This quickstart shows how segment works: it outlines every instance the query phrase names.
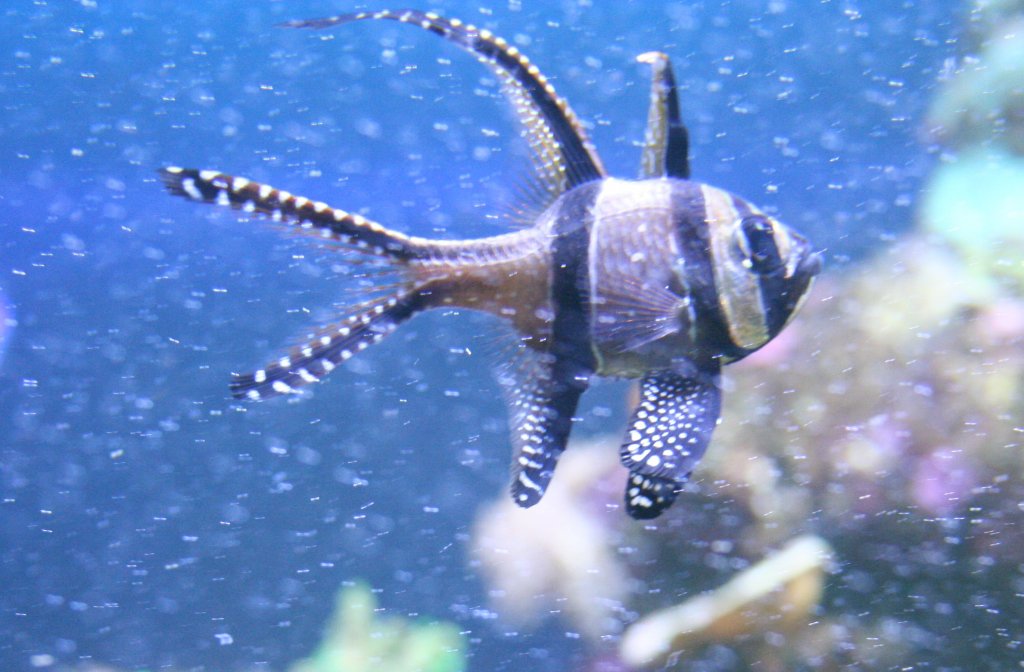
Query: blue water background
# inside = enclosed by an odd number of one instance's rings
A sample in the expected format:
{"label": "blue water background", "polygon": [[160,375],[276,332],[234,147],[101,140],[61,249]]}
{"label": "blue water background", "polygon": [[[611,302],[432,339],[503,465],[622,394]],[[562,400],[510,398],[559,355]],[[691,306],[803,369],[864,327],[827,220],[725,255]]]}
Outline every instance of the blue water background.
{"label": "blue water background", "polygon": [[[563,669],[582,649],[555,620],[540,632],[513,633],[489,612],[485,586],[466,561],[465,544],[476,507],[504,493],[509,449],[498,388],[489,375],[489,354],[502,351],[491,321],[474,316],[426,315],[339,371],[307,401],[237,406],[227,397],[227,374],[260,365],[311,325],[330,321],[339,290],[338,257],[280,233],[164,194],[153,171],[166,164],[223,169],[364,213],[406,232],[456,238],[494,233],[529,163],[492,78],[474,59],[427,33],[388,22],[353,25],[324,35],[273,28],[277,22],[363,8],[346,2],[15,2],[0,11],[0,286],[18,314],[0,377],[0,670],[21,670],[42,653],[69,665],[86,659],[126,668],[172,666],[182,669],[283,668],[313,648],[341,582],[363,577],[380,589],[389,612],[452,619],[469,635],[472,670]],[[886,244],[889,235],[910,227],[916,192],[933,158],[920,140],[920,120],[944,60],[955,54],[961,4],[953,1],[501,2],[482,4],[451,0],[428,7],[487,26],[523,47],[592,128],[592,137],[612,174],[635,177],[647,103],[647,73],[633,57],[656,48],[672,55],[692,136],[694,175],[771,208],[826,250],[833,270]],[[624,422],[621,384],[604,384],[588,395],[579,434],[619,432]]]}

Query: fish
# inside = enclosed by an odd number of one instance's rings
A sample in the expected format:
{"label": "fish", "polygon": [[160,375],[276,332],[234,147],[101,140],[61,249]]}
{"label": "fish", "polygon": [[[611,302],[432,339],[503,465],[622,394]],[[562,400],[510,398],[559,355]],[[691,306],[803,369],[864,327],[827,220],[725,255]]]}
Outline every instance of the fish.
{"label": "fish", "polygon": [[681,118],[678,89],[669,56],[657,51],[637,57],[651,68],[651,88],[639,177],[632,179],[609,176],[580,119],[535,64],[516,47],[489,30],[430,12],[411,10],[362,12],[280,24],[286,28],[324,30],[364,20],[389,20],[420,27],[469,52],[493,72],[519,123],[532,157],[539,202],[527,226],[499,235],[462,240],[434,239],[405,234],[363,216],[245,178],[213,170],[167,167],[159,170],[165,187],[172,194],[261,216],[385,265],[396,278],[359,305],[350,306],[343,318],[252,374],[234,374],[229,387],[235,398],[255,401],[295,393],[322,378],[420,313],[437,308],[462,308],[493,314],[511,326],[518,339],[497,378],[507,400],[512,448],[511,496],[518,505],[531,508],[542,499],[569,438],[580,398],[596,377],[640,379],[640,395],[620,447],[620,461],[628,471],[624,496],[624,511],[637,520],[655,519],[671,506],[705,452],[721,416],[721,366],[740,360],[765,345],[793,319],[821,268],[821,256],[802,235],[736,194],[691,178],[688,131]]}

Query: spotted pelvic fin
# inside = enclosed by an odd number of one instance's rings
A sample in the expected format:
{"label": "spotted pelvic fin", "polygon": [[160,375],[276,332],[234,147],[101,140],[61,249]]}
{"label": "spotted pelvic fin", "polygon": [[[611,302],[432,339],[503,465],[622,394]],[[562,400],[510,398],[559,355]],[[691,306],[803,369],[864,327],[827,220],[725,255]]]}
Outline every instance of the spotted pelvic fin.
{"label": "spotted pelvic fin", "polygon": [[531,507],[541,500],[552,478],[558,459],[566,447],[579,399],[588,386],[588,378],[573,373],[573,367],[555,355],[539,352],[521,344],[521,351],[508,366],[499,372],[498,379],[504,390],[509,408],[513,451],[511,493],[515,503],[525,508]]}
{"label": "spotted pelvic fin", "polygon": [[679,485],[674,479],[644,475],[638,472],[631,471],[628,478],[627,483],[625,500],[627,513],[634,519],[643,520],[653,519],[659,516],[673,504],[676,498]]}
{"label": "spotted pelvic fin", "polygon": [[402,294],[373,302],[343,321],[310,336],[306,344],[292,349],[288,354],[251,374],[233,374],[230,386],[233,396],[240,399],[259,400],[281,395],[297,393],[302,386],[319,381],[345,361],[391,333],[402,323],[424,308],[424,293],[414,290]]}
{"label": "spotted pelvic fin", "polygon": [[704,453],[720,417],[721,397],[717,373],[662,370],[649,372],[642,380],[641,399],[631,418],[625,441],[620,450],[621,463],[630,470],[625,496],[627,511],[634,518],[647,519],[656,517],[672,504],[678,487],[686,480]]}
{"label": "spotted pelvic fin", "polygon": [[535,167],[551,200],[576,186],[605,176],[606,172],[596,150],[574,112],[535,65],[514,46],[489,31],[455,19],[446,19],[432,12],[407,9],[354,13],[319,19],[294,21],[281,24],[286,27],[321,29],[362,20],[393,20],[417,26],[436,34],[474,54],[498,76],[520,122],[535,159]]}
{"label": "spotted pelvic fin", "polygon": [[316,238],[346,245],[365,253],[400,261],[419,258],[425,254],[417,239],[389,229],[360,215],[352,213],[260,183],[216,171],[174,167],[165,167],[158,171],[169,193],[196,201],[226,206],[243,212],[263,215],[272,221],[293,225],[296,231]]}
{"label": "spotted pelvic fin", "polygon": [[671,177],[689,179],[690,175],[688,130],[681,120],[677,88],[672,66],[668,56],[660,52],[647,52],[637,57],[637,61],[650,65],[652,69],[652,78],[649,110],[641,166],[641,178]]}

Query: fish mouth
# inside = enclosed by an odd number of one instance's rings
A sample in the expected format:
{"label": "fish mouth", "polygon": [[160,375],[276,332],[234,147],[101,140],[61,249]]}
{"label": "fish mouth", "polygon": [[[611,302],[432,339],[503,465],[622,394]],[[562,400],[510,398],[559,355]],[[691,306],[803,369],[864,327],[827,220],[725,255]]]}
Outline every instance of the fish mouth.
{"label": "fish mouth", "polygon": [[817,275],[821,272],[823,265],[822,255],[818,252],[810,252],[801,259],[796,270],[802,275],[812,277]]}
{"label": "fish mouth", "polygon": [[811,250],[810,245],[801,239],[800,240],[801,245],[796,254],[792,255],[784,269],[784,278],[788,279],[799,278],[811,279],[822,271],[823,260],[820,253]]}

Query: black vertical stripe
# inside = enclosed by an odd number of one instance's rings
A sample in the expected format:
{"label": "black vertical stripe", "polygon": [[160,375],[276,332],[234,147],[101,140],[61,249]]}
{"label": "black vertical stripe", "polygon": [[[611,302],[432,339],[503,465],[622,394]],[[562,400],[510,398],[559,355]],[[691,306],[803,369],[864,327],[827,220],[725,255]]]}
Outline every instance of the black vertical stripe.
{"label": "black vertical stripe", "polygon": [[552,327],[552,352],[555,356],[555,380],[569,388],[586,388],[585,378],[595,372],[596,360],[593,350],[590,311],[589,251],[592,226],[592,207],[603,183],[597,182],[568,193],[561,204],[554,226],[552,248],[552,299],[554,315]]}
{"label": "black vertical stripe", "polygon": [[747,353],[732,342],[726,319],[718,299],[718,289],[715,281],[710,236],[708,228],[706,207],[700,183],[685,181],[673,181],[671,204],[677,241],[682,258],[695,316],[696,331],[695,346],[711,355],[740,356]]}
{"label": "black vertical stripe", "polygon": [[[774,337],[785,325],[787,317],[792,311],[795,305],[794,300],[790,298],[787,288],[788,283],[781,273],[762,275],[758,277],[759,294],[758,299],[768,333],[769,338]],[[752,215],[753,211],[743,199],[732,196],[732,203],[740,220]]]}
{"label": "black vertical stripe", "polygon": [[665,160],[666,164],[665,171],[668,176],[686,179],[690,178],[689,147],[688,130],[681,120],[680,110],[677,87],[672,67],[669,63],[665,70],[664,78],[668,91],[666,98],[667,105],[668,133]]}
{"label": "black vertical stripe", "polygon": [[781,271],[770,275],[760,276],[759,283],[762,309],[765,315],[765,321],[770,339],[778,334],[785,325],[789,315],[793,312],[799,295],[794,297],[788,289],[790,284]]}

